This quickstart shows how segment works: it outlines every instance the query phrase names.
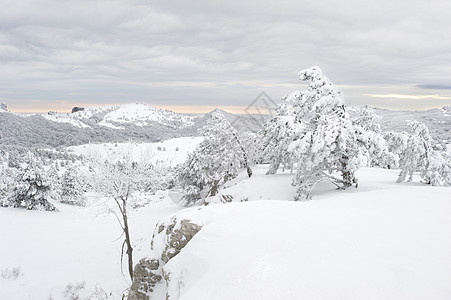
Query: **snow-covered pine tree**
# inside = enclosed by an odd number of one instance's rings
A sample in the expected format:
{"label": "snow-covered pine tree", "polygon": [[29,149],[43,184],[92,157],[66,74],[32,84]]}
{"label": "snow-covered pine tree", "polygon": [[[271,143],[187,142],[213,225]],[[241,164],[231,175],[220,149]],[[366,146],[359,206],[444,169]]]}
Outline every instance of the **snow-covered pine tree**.
{"label": "snow-covered pine tree", "polygon": [[433,140],[429,133],[427,126],[423,123],[416,121],[407,121],[408,132],[394,133],[396,132],[389,132],[385,134],[385,138],[389,146],[389,150],[399,158],[399,166],[401,170],[398,176],[397,182],[412,181],[414,172],[420,172],[420,176],[425,183],[435,185],[451,185],[451,161],[449,153],[433,149]]}
{"label": "snow-covered pine tree", "polygon": [[216,195],[220,185],[236,177],[240,169],[246,168],[249,178],[252,174],[246,150],[241,142],[237,132],[226,119],[220,110],[214,110],[208,118],[204,127],[200,130],[205,138],[198,146],[193,153],[190,154],[180,170],[180,179],[184,192],[183,197],[180,204],[187,206],[200,202],[207,197]]}
{"label": "snow-covered pine tree", "polygon": [[294,137],[294,133],[301,129],[295,128],[301,124],[295,121],[295,115],[290,105],[286,103],[275,106],[275,116],[265,124],[263,128],[259,134],[261,138],[261,151],[262,161],[271,163],[267,174],[275,174],[282,164],[284,169],[288,168],[292,169],[294,160],[292,153],[288,152],[288,148]]}
{"label": "snow-covered pine tree", "polygon": [[42,161],[31,152],[27,153],[26,160],[17,177],[17,183],[14,188],[9,204],[10,206],[17,207],[24,207],[30,210],[58,211],[56,207],[49,201],[52,197],[53,192],[51,183],[45,171]]}
{"label": "snow-covered pine tree", "polygon": [[387,143],[382,133],[379,122],[380,117],[375,114],[369,107],[362,107],[360,108],[356,108],[352,119],[357,141],[365,152],[370,166],[375,167],[391,168],[397,166],[397,157],[389,151]]}
{"label": "snow-covered pine tree", "polygon": [[[323,75],[319,67],[313,67],[297,73],[301,80],[310,82],[307,90],[301,92],[297,91],[284,98],[292,105],[295,115],[296,131],[292,142],[287,150],[297,159],[297,172],[293,183],[297,186],[296,200],[310,199],[311,191],[317,182],[326,178],[342,189],[358,183],[354,173],[359,167],[368,163],[364,148],[358,143],[354,127],[346,112],[342,95],[327,77]],[[334,173],[338,173],[341,178],[336,177]]]}
{"label": "snow-covered pine tree", "polygon": [[61,180],[61,195],[60,193],[61,202],[70,204],[74,205],[85,206],[86,204],[86,199],[84,196],[84,182],[81,177],[80,173],[77,167],[71,164],[66,170],[63,174]]}

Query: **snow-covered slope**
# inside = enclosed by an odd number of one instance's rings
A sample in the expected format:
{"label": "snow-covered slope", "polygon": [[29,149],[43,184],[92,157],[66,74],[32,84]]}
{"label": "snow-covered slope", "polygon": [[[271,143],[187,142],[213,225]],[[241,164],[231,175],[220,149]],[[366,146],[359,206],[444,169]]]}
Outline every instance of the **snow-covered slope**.
{"label": "snow-covered slope", "polygon": [[[223,204],[185,210],[177,214],[177,218],[192,220],[203,226],[183,250],[165,266],[165,272],[170,273],[169,293],[172,299],[194,300],[211,299],[258,299],[262,300],[331,299],[447,299],[451,296],[451,261],[448,256],[451,251],[451,218],[450,188],[436,188],[420,184],[395,184],[396,171],[373,169],[364,169],[359,172],[361,188],[340,192],[326,186],[319,187],[315,200],[306,202],[262,201]],[[253,181],[253,188],[267,189],[268,183],[258,174]],[[286,196],[286,186],[281,184],[283,180],[271,185],[274,191]]]}
{"label": "snow-covered slope", "polygon": [[[184,209],[173,204],[166,193],[155,194],[156,201],[139,210],[130,212],[130,225],[135,252],[135,261],[150,254],[150,238],[159,219],[167,219],[175,213],[182,218],[188,218],[203,225],[201,229],[181,252],[168,263],[167,268],[176,284],[172,286],[173,299],[235,299],[284,299],[422,299],[447,300],[451,294],[451,261],[448,256],[451,251],[451,217],[450,188],[433,187],[418,183],[396,184],[397,170],[363,169],[357,173],[360,180],[360,188],[337,192],[332,185],[321,185],[315,191],[314,199],[307,202],[255,200],[271,198],[291,200],[294,192],[290,188],[291,174],[280,174],[269,177],[264,175],[267,166],[258,166],[250,180],[243,177],[221,192],[236,195],[237,199],[248,197],[249,202],[221,204],[211,204],[207,207]],[[64,291],[80,282],[86,281],[86,288],[80,291],[80,295],[93,295],[96,283],[104,291],[105,299],[119,299],[131,282],[120,271],[121,231],[114,216],[99,214],[99,207],[78,208],[59,204],[60,213],[39,212],[8,208],[0,208],[0,226],[2,233],[0,252],[0,277],[0,299],[16,300],[31,299],[65,299]],[[6,276],[14,267],[20,267],[21,274],[16,279]],[[156,294],[154,299],[165,299],[164,294]]]}

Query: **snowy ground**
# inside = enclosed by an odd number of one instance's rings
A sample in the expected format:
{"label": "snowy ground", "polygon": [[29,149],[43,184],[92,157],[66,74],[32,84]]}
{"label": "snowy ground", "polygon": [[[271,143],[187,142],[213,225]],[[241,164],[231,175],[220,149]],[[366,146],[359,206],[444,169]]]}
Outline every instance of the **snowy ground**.
{"label": "snowy ground", "polygon": [[[151,234],[158,220],[178,212],[204,222],[203,228],[167,266],[176,276],[180,275],[183,281],[178,292],[183,299],[451,299],[451,293],[451,234],[451,189],[414,183],[396,184],[397,170],[363,169],[358,172],[360,187],[338,192],[329,184],[319,185],[311,202],[275,201],[270,200],[291,200],[294,191],[290,184],[291,174],[265,176],[266,165],[254,168],[255,174],[250,180],[243,176],[229,184],[223,194],[233,194],[237,199],[248,198],[249,202],[211,205],[200,210],[196,208],[184,210],[171,202],[167,193],[157,193],[154,203],[131,213],[131,234],[135,245],[135,261],[149,254]],[[0,208],[1,245],[0,250],[0,299],[64,299],[64,291],[69,284],[85,281],[87,285],[85,295],[92,293],[97,283],[113,299],[118,299],[130,283],[124,267],[125,277],[120,272],[120,229],[113,215],[101,213],[101,207],[80,208],[59,204],[60,213],[40,212],[9,208]],[[21,267],[18,277],[8,276],[14,267]]]}
{"label": "snowy ground", "polygon": [[188,153],[192,152],[203,139],[203,137],[180,137],[156,143],[135,143],[131,142],[127,143],[112,143],[90,144],[68,147],[68,151],[76,154],[91,155],[99,155],[106,158],[131,155],[135,160],[148,159],[154,162],[157,160],[163,160],[174,166],[185,161]]}
{"label": "snowy ground", "polygon": [[[256,201],[208,206],[200,210],[182,211],[180,217],[201,220],[203,227],[176,258],[168,263],[167,268],[175,278],[180,277],[182,283],[170,292],[176,297],[184,300],[197,299],[368,299],[451,299],[451,261],[448,256],[451,251],[451,192],[450,188],[431,187],[416,183],[395,184],[397,171],[374,169],[362,169],[358,175],[361,180],[361,188],[338,192],[327,185],[318,186],[314,200],[306,202],[274,201]],[[257,175],[254,179],[246,180],[263,189],[269,189],[265,178]],[[286,194],[285,185],[278,184],[271,187],[282,195]],[[240,183],[231,189],[240,190]]]}

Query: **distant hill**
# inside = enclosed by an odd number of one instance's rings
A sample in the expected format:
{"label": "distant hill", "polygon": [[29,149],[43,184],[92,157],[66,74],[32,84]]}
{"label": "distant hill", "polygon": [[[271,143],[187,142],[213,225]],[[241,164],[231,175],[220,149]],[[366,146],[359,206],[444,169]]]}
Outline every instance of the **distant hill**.
{"label": "distant hill", "polygon": [[[137,142],[157,142],[177,137],[192,136],[198,135],[198,129],[203,126],[211,113],[195,115],[182,114],[144,104],[126,104],[109,107],[89,108],[72,113],[55,113],[26,115],[11,113],[4,110],[0,110],[0,144],[7,145],[16,145],[26,147],[47,147],[72,146],[90,143],[121,142],[126,142],[130,140]],[[404,131],[406,120],[417,120],[425,123],[429,128],[432,136],[437,140],[451,141],[451,106],[440,109],[436,109],[421,111],[396,111],[374,108],[374,112],[381,117],[381,126],[383,130]],[[229,122],[239,131],[258,131],[270,116],[260,115],[235,114],[220,110]],[[353,112],[352,106],[348,111]]]}
{"label": "distant hill", "polygon": [[428,127],[432,137],[436,140],[444,140],[451,144],[451,106],[446,106],[440,109],[435,109],[416,111],[395,111],[377,108],[373,108],[374,112],[381,117],[380,123],[383,131],[387,131],[391,130],[400,132],[406,130],[406,121],[411,120],[419,121],[425,123]]}
{"label": "distant hill", "polygon": [[71,146],[90,143],[111,142],[125,142],[131,140],[138,142],[155,142],[182,136],[193,136],[197,134],[197,128],[193,117],[179,114],[147,105],[134,104],[102,108],[92,108],[73,113],[66,113],[36,114],[28,115],[0,112],[0,144],[26,146],[50,147]]}

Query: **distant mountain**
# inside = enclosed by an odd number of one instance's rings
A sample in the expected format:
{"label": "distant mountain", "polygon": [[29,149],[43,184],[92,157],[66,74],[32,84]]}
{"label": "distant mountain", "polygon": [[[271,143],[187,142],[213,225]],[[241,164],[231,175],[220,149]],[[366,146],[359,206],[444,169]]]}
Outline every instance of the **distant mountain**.
{"label": "distant mountain", "polygon": [[[195,116],[177,113],[145,104],[126,104],[109,107],[89,108],[72,113],[56,113],[24,115],[7,112],[5,109],[0,110],[0,145],[10,145],[46,147],[71,146],[92,143],[117,142],[126,142],[130,140],[137,142],[155,142],[177,137],[198,135],[198,129],[203,126],[212,112]],[[380,123],[383,130],[404,131],[406,120],[417,120],[425,123],[429,128],[432,136],[437,140],[451,141],[451,105],[440,109],[435,109],[423,111],[396,111],[374,108],[374,112],[381,117]],[[228,121],[239,131],[258,131],[270,117],[266,115],[234,114],[221,110]],[[349,110],[351,114],[355,111],[351,106]]]}
{"label": "distant mountain", "polygon": [[115,129],[124,129],[129,125],[133,125],[141,127],[151,126],[157,124],[163,125],[174,128],[185,128],[194,125],[194,117],[180,114],[167,110],[144,104],[134,103],[108,107],[90,108],[71,113],[54,113],[43,115],[43,117],[53,122],[68,123],[80,128],[92,128],[94,124],[96,125],[108,127]]}
{"label": "distant mountain", "polygon": [[91,143],[112,142],[125,142],[131,140],[138,142],[155,142],[176,137],[197,135],[197,127],[194,121],[195,117],[180,114],[144,104],[129,104],[110,107],[91,108],[73,113],[65,113],[33,114],[29,115],[0,112],[0,144],[26,146],[48,147],[69,146]]}

